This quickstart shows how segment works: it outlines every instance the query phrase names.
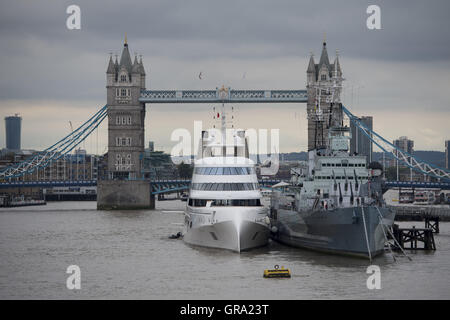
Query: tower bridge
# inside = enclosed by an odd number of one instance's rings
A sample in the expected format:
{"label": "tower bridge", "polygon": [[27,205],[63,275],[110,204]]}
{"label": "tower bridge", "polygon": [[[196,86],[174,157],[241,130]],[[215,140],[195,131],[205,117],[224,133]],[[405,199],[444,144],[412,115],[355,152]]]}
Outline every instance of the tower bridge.
{"label": "tower bridge", "polygon": [[[308,151],[327,144],[328,128],[337,121],[341,121],[345,114],[356,127],[384,152],[415,170],[424,174],[441,180],[440,187],[447,188],[450,181],[450,172],[425,162],[403,151],[390,143],[379,134],[368,128],[346,108],[339,103],[335,103],[336,99],[327,89],[338,78],[342,80],[342,70],[337,53],[334,62],[330,62],[325,41],[323,44],[320,59],[316,64],[312,54],[306,71],[307,84],[305,89],[275,90],[240,90],[223,86],[212,90],[146,90],[146,74],[142,59],[135,56],[133,63],[129,50],[127,41],[125,40],[120,60],[110,57],[106,73],[107,104],[96,113],[83,125],[50,147],[28,159],[0,171],[0,188],[7,188],[19,184],[23,186],[38,185],[51,185],[51,182],[33,181],[20,181],[21,177],[32,175],[37,170],[45,168],[62,157],[68,154],[94,131],[104,119],[108,118],[108,162],[107,167],[108,177],[104,180],[79,182],[71,181],[59,182],[54,185],[97,185],[98,189],[97,207],[103,209],[116,208],[129,209],[154,207],[154,194],[168,192],[172,189],[186,189],[189,181],[147,181],[143,175],[144,127],[146,104],[159,103],[288,103],[306,103],[308,115],[314,112],[319,104],[323,117],[322,121],[315,121],[308,117]],[[398,182],[393,181],[385,184],[389,187],[401,186]],[[424,184],[423,187],[438,187]]]}

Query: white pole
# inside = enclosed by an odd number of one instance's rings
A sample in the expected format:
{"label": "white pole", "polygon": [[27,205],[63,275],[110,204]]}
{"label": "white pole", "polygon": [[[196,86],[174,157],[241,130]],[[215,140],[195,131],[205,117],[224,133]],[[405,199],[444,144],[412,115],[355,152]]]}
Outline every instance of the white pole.
{"label": "white pole", "polygon": [[366,243],[369,257],[370,262],[372,261],[371,252],[369,242],[367,230],[365,218],[364,208],[365,207],[361,206],[361,213],[363,218],[363,222],[365,234]]}
{"label": "white pole", "polygon": [[399,163],[398,159],[396,159],[397,173],[397,181],[399,181]]}

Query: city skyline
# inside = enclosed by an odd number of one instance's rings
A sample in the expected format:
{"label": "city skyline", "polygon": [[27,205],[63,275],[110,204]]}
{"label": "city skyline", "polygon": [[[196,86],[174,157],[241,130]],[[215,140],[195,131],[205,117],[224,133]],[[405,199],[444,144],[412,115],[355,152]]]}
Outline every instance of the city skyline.
{"label": "city skyline", "polygon": [[[170,4],[161,1],[99,4],[80,1],[82,20],[81,30],[67,30],[65,26],[67,1],[56,4],[44,0],[28,4],[26,9],[19,3],[2,4],[0,37],[2,41],[0,66],[4,75],[0,80],[0,104],[2,118],[19,112],[22,117],[22,147],[26,149],[43,149],[70,132],[69,120],[75,128],[106,103],[105,74],[110,52],[120,54],[126,31],[131,53],[142,54],[147,76],[147,89],[213,89],[224,85],[236,89],[305,89],[306,73],[310,51],[318,60],[325,32],[329,55],[339,48],[343,76],[347,79],[343,100],[354,114],[374,116],[374,130],[390,141],[405,135],[415,141],[416,150],[444,150],[444,141],[450,137],[450,130],[448,125],[450,100],[445,91],[449,84],[450,47],[445,34],[450,26],[445,14],[449,6],[445,1],[430,8],[420,2],[408,3],[408,14],[401,4],[381,3],[382,30],[368,30],[365,26],[367,2],[349,2],[339,6],[331,1],[298,4],[287,1],[276,3],[262,0],[257,7],[247,6],[240,12],[231,4],[225,5],[212,2],[196,1],[195,10],[177,0],[177,10],[171,10]],[[235,103],[236,125],[245,128],[280,128],[280,152],[306,151],[307,142],[306,104],[247,105]],[[212,105],[147,105],[145,144],[150,140],[155,141],[155,148],[169,152],[176,142],[170,141],[170,134],[176,127],[192,130],[194,119],[211,125]],[[99,132],[100,147],[85,146],[88,151],[102,153],[106,145],[106,122]],[[3,136],[5,130],[3,121],[0,127]],[[0,148],[5,147],[5,140],[1,139]]]}

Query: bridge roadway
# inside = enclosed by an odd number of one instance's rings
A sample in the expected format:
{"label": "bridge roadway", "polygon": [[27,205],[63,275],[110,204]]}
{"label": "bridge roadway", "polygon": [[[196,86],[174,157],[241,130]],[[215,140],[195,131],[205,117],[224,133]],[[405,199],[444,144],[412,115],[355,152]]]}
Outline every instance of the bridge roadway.
{"label": "bridge roadway", "polygon": [[307,90],[237,90],[222,87],[215,90],[142,90],[139,101],[143,103],[305,103],[308,101]]}
{"label": "bridge roadway", "polygon": [[[97,180],[86,180],[64,181],[56,180],[54,181],[22,181],[6,182],[0,183],[0,189],[13,188],[48,187],[46,188],[55,187],[88,187],[97,185]],[[173,180],[159,180],[149,181],[152,187],[152,194],[168,193],[188,189],[191,180],[177,179]],[[450,182],[419,182],[397,181],[388,181],[384,184],[390,189],[395,188],[409,188],[432,189],[450,190]],[[283,180],[278,179],[264,179],[259,181],[259,185],[267,187],[278,183]]]}
{"label": "bridge roadway", "polygon": [[[29,188],[38,187],[42,188],[63,187],[88,187],[97,186],[97,180],[82,180],[66,181],[56,180],[52,181],[50,180],[48,181],[22,181],[6,182],[0,183],[0,189],[15,188]],[[152,187],[152,194],[156,194],[169,193],[188,189],[191,181],[186,179],[175,179],[171,180],[159,180],[149,181]],[[258,181],[261,186],[270,186],[280,182],[282,180],[274,179],[272,180],[266,179]]]}

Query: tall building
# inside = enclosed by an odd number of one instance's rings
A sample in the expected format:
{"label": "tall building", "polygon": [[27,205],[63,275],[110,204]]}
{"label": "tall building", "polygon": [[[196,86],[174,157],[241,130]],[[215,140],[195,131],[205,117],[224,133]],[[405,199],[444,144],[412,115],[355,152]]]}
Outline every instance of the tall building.
{"label": "tall building", "polygon": [[111,55],[107,71],[107,88],[108,120],[108,164],[109,178],[113,180],[136,179],[141,177],[142,173],[142,162],[144,150],[144,129],[145,107],[139,100],[141,90],[145,88],[145,72],[141,57],[139,62],[136,55],[133,64],[129,50],[126,38],[120,59],[114,63]]}
{"label": "tall building", "polygon": [[[329,100],[331,93],[321,89],[320,86],[325,86],[331,82],[334,76],[341,77],[342,73],[338,56],[336,56],[333,64],[330,63],[327,51],[326,42],[323,42],[321,56],[318,64],[315,63],[313,55],[311,54],[307,70],[307,86],[308,100],[307,104],[308,124],[308,150],[310,150],[328,145],[328,127],[341,123],[343,116],[341,106],[332,105]],[[315,112],[319,105],[323,113],[323,121],[316,121],[311,117]],[[318,101],[318,92],[320,89],[320,101]]]}
{"label": "tall building", "polygon": [[[412,155],[413,152],[414,142],[413,140],[409,140],[406,136],[402,136],[398,139],[393,141],[394,146],[395,146],[403,151],[408,153]],[[398,161],[395,160],[393,164],[392,162],[392,165],[396,165],[398,163],[400,166],[404,164],[399,161]],[[408,156],[408,160],[410,159]]]}
{"label": "tall building", "polygon": [[[372,141],[360,130],[355,126],[352,121],[350,125],[352,137],[350,143],[350,153],[352,154],[356,153],[360,155],[365,155],[369,163],[372,161],[373,145]],[[363,116],[357,119],[364,124],[368,129],[373,130],[373,116]]]}
{"label": "tall building", "polygon": [[403,136],[398,139],[393,141],[393,144],[398,148],[410,154],[414,153],[413,152],[414,142],[413,140],[409,140],[406,136]]}
{"label": "tall building", "polygon": [[21,128],[22,118],[17,114],[14,116],[5,117],[6,142],[6,148],[10,150],[20,150],[21,148]]}
{"label": "tall building", "polygon": [[450,140],[446,140],[445,143],[445,165],[447,170],[450,170]]}

